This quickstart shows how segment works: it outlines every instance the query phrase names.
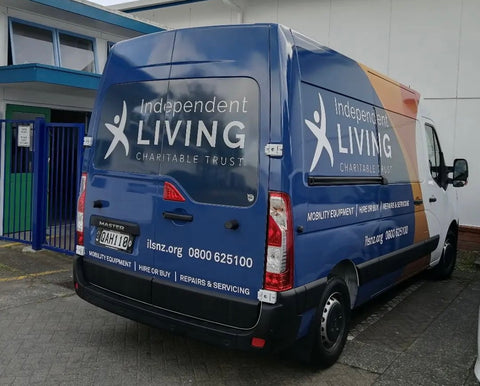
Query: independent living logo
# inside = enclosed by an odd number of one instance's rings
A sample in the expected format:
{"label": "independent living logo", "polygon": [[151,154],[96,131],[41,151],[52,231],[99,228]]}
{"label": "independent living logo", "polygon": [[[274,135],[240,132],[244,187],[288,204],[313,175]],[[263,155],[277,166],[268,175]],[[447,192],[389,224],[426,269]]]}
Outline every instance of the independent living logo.
{"label": "independent living logo", "polygon": [[[313,114],[314,122],[307,119],[304,120],[307,126],[316,138],[317,142],[314,154],[310,168],[310,173],[314,170],[318,163],[324,148],[329,156],[331,165],[333,168],[334,158],[332,148],[326,134],[326,116],[325,109],[322,97],[320,93],[318,93],[319,99],[320,112],[316,109]],[[127,115],[127,106],[125,100],[123,100],[122,113],[121,115],[115,115],[114,118],[113,123],[105,123],[105,127],[110,131],[113,137],[109,147],[104,157],[105,160],[110,156],[120,142],[122,144],[125,150],[125,155],[128,156],[129,152],[129,143],[126,135],[124,131],[125,130]]]}
{"label": "independent living logo", "polygon": [[332,148],[326,134],[326,116],[325,109],[322,97],[320,93],[318,93],[319,98],[320,114],[318,110],[314,111],[313,115],[315,123],[307,119],[304,120],[307,126],[316,138],[317,142],[314,154],[310,168],[310,173],[314,170],[318,163],[321,155],[324,149],[329,156],[332,168],[334,163],[334,158]]}
{"label": "independent living logo", "polygon": [[124,147],[126,156],[128,156],[129,152],[129,143],[127,138],[124,132],[126,123],[127,113],[127,106],[125,100],[123,100],[123,105],[122,112],[121,116],[115,114],[114,120],[114,124],[109,123],[105,123],[106,128],[113,134],[113,138],[107,151],[105,155],[104,159],[107,159],[115,149],[120,142]]}

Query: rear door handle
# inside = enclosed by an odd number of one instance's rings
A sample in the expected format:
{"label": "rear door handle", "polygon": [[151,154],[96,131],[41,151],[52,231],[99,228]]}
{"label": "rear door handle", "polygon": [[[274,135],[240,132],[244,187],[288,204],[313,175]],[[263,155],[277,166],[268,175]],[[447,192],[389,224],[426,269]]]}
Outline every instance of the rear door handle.
{"label": "rear door handle", "polygon": [[423,200],[421,199],[417,199],[415,200],[414,201],[414,205],[418,206],[423,204]]}
{"label": "rear door handle", "polygon": [[163,217],[166,219],[174,220],[178,221],[191,222],[193,221],[193,215],[187,214],[183,214],[172,212],[163,212]]}

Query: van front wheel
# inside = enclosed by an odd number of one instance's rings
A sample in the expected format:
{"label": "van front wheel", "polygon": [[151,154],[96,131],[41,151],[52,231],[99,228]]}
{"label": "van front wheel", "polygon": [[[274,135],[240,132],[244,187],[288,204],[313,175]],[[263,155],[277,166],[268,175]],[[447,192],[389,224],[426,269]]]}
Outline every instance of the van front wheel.
{"label": "van front wheel", "polygon": [[334,277],[328,281],[317,310],[313,326],[314,330],[314,342],[311,354],[310,361],[314,366],[327,367],[333,365],[341,354],[347,338],[350,318],[350,299],[348,289],[344,281],[338,277]]}
{"label": "van front wheel", "polygon": [[450,278],[452,274],[455,267],[457,255],[457,233],[451,229],[450,229],[447,234],[444,244],[442,254],[440,261],[432,270],[433,277],[438,280],[442,280]]}

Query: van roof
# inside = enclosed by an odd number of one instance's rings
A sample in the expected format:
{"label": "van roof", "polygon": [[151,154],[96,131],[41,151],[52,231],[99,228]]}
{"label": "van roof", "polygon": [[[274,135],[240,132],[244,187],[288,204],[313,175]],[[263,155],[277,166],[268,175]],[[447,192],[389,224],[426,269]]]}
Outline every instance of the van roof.
{"label": "van roof", "polygon": [[[185,71],[178,76],[193,77],[202,76],[201,68],[196,72],[188,72],[187,67],[192,64],[198,69],[204,63],[231,63],[238,62],[238,76],[250,76],[243,67],[248,59],[251,63],[252,58],[261,59],[263,65],[267,63],[272,68],[278,68],[280,62],[286,62],[293,60],[285,46],[294,51],[297,55],[306,54],[310,56],[308,60],[317,68],[312,78],[307,80],[304,69],[301,69],[302,80],[313,83],[320,87],[336,91],[412,118],[417,117],[420,94],[411,88],[396,81],[334,50],[324,46],[287,27],[273,23],[262,23],[258,24],[224,25],[195,27],[153,33],[118,43],[113,49],[111,58],[119,70],[114,73],[109,72],[107,83],[116,83],[141,80],[144,70],[136,72],[132,69],[150,68],[149,73],[155,72],[154,78],[168,78],[172,76],[167,69],[173,64],[181,66]],[[359,76],[365,79],[374,90],[380,101],[374,96],[365,92],[366,88],[358,84]],[[256,35],[266,37],[270,40],[270,52],[264,45],[262,50],[256,40]],[[248,63],[251,70],[255,65]],[[255,55],[251,55],[252,50],[256,50]]]}

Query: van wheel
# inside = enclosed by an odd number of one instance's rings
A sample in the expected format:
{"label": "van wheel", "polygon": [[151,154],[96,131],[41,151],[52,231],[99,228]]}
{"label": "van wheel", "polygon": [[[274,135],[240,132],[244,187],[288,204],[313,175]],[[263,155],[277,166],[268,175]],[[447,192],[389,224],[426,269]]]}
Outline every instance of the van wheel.
{"label": "van wheel", "polygon": [[439,262],[432,270],[432,274],[434,278],[438,280],[442,280],[450,278],[452,274],[455,267],[457,255],[457,233],[450,229],[447,234],[444,244],[441,258]]}
{"label": "van wheel", "polygon": [[328,282],[318,307],[313,326],[314,329],[313,334],[314,340],[310,360],[312,365],[320,367],[328,367],[334,364],[342,352],[348,334],[350,317],[350,299],[348,289],[344,281],[337,277],[333,277]]}

